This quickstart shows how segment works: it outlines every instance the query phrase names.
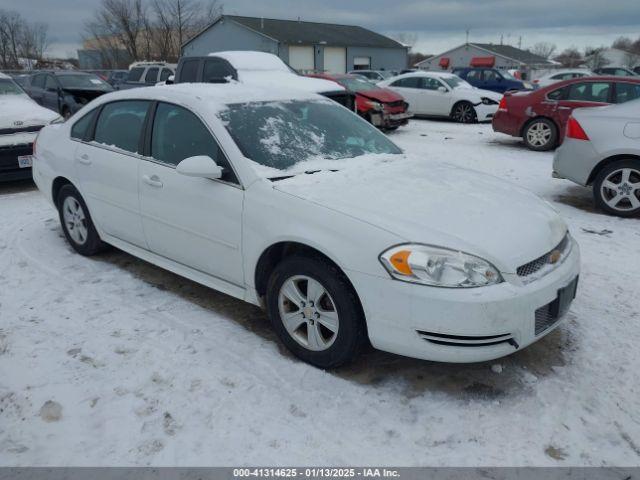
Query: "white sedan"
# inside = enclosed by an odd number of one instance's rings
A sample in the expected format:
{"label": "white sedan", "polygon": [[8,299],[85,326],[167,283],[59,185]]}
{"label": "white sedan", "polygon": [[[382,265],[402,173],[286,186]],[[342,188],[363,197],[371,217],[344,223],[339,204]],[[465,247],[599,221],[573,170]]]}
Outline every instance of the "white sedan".
{"label": "white sedan", "polygon": [[59,115],[39,105],[28,96],[25,91],[8,76],[0,73],[0,182],[31,178],[32,152],[32,145],[38,131],[45,125],[57,120],[63,121]]}
{"label": "white sedan", "polygon": [[410,111],[417,115],[440,117],[447,117],[462,123],[470,123],[490,120],[497,110],[502,94],[487,90],[477,89],[454,74],[435,72],[412,72],[388,79],[377,84],[390,89],[402,95],[409,104]]}
{"label": "white sedan", "polygon": [[595,76],[596,74],[590,70],[585,68],[579,69],[566,69],[556,70],[549,73],[536,79],[532,82],[536,87],[540,88],[548,86],[561,81],[577,78],[581,78]]}
{"label": "white sedan", "polygon": [[72,247],[83,256],[97,254],[107,243],[173,272],[253,304],[264,306],[280,339],[296,356],[324,369],[350,361],[368,341],[378,349],[424,359],[455,362],[483,361],[510,354],[538,340],[558,326],[574,297],[579,269],[579,250],[558,213],[528,190],[486,175],[407,156],[381,132],[349,110],[317,94],[228,84],[187,84],[116,92],[97,99],[64,124],[44,128],[37,140],[34,180],[58,211],[64,233]]}

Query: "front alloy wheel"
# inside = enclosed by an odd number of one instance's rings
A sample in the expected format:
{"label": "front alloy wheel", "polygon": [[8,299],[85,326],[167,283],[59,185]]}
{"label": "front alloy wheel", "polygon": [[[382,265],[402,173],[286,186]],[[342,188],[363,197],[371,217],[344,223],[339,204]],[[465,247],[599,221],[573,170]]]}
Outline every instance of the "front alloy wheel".
{"label": "front alloy wheel", "polygon": [[460,102],[454,106],[451,116],[456,122],[463,123],[473,123],[477,120],[477,115],[475,110],[472,104],[468,102]]}
{"label": "front alloy wheel", "polygon": [[333,344],[338,334],[339,326],[339,317],[333,300],[325,288],[317,281],[307,276],[302,275],[289,278],[280,289],[279,298],[279,313],[285,327],[290,336],[301,345],[309,350],[318,351],[326,350]]}
{"label": "front alloy wheel", "polygon": [[630,217],[640,214],[640,162],[631,160],[624,160],[613,163],[604,168],[598,175],[594,184],[594,195],[597,205],[602,209],[612,214],[624,217]]}
{"label": "front alloy wheel", "polygon": [[537,151],[544,151],[552,149],[555,145],[557,141],[557,128],[553,122],[544,118],[533,120],[526,128],[524,134],[524,140],[527,147],[532,150]]}
{"label": "front alloy wheel", "polygon": [[367,338],[364,316],[358,299],[351,285],[343,273],[332,263],[322,258],[311,255],[310,256],[296,255],[284,259],[276,267],[269,278],[266,295],[266,305],[272,325],[280,340],[294,355],[311,364],[323,368],[333,368],[346,364],[356,356],[366,342]]}

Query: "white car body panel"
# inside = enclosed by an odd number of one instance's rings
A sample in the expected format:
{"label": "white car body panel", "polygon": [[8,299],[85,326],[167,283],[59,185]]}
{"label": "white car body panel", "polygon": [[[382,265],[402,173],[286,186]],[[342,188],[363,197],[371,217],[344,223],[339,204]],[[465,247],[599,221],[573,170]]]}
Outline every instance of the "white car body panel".
{"label": "white car body panel", "polygon": [[618,156],[640,158],[640,100],[635,100],[623,104],[589,108],[581,108],[573,110],[572,115],[579,123],[589,138],[588,141],[566,138],[561,146],[556,150],[553,165],[554,176],[571,180],[583,186],[590,184],[600,163],[609,158]]}
{"label": "white car body panel", "polygon": [[[258,261],[267,248],[280,242],[299,242],[317,250],[337,264],[352,283],[364,309],[370,340],[377,348],[418,358],[458,362],[482,361],[509,354],[547,334],[562,322],[536,336],[533,331],[534,311],[553,300],[559,289],[568,285],[579,273],[579,252],[577,244],[559,266],[539,279],[525,285],[514,271],[519,262],[529,262],[549,252],[566,234],[566,226],[552,208],[529,192],[491,177],[432,164],[399,154],[397,160],[355,164],[338,172],[322,172],[274,182],[262,177],[244,157],[216,114],[227,103],[290,100],[292,92],[250,88],[240,85],[197,85],[193,84],[131,90],[104,95],[73,117],[77,119],[98,105],[118,99],[152,99],[169,101],[187,107],[205,121],[233,166],[241,185],[235,186],[222,181],[179,176],[176,171],[137,154],[127,158],[139,166],[129,171],[132,180],[122,183],[122,175],[103,167],[90,174],[95,164],[78,164],[77,148],[90,150],[89,158],[104,155],[114,159],[119,153],[108,146],[95,146],[69,138],[73,121],[44,128],[39,138],[33,179],[51,203],[54,180],[61,176],[76,186],[84,197],[102,240],[156,265],[233,296],[258,305],[262,304],[255,280]],[[430,243],[484,256],[500,270],[505,282],[482,288],[436,288],[393,280],[377,258],[385,249],[406,242]],[[439,346],[425,340],[415,330],[463,335],[490,335],[508,333],[512,343],[473,348]],[[127,225],[136,233],[142,222],[145,242],[135,242],[119,229]],[[144,183],[143,176],[157,176],[164,186],[160,190]],[[131,187],[139,190],[141,211],[137,219]],[[294,98],[327,101],[313,93]],[[98,185],[97,174],[104,175],[104,185]],[[396,181],[401,170],[405,172],[401,182]],[[118,176],[121,185],[112,184]]]}
{"label": "white car body panel", "polygon": [[[492,91],[475,88],[465,82],[465,87],[452,88],[443,80],[448,77],[457,77],[450,73],[428,72],[411,72],[390,78],[378,83],[381,87],[392,89],[404,97],[410,105],[410,109],[414,114],[428,116],[449,117],[455,104],[461,101],[467,101],[474,105],[478,121],[488,121],[496,112],[502,95]],[[436,79],[446,91],[400,87],[391,85],[396,81],[405,78],[415,78],[417,77]],[[482,103],[482,98],[488,98],[497,103],[488,105]]]}
{"label": "white car body panel", "polygon": [[[561,69],[553,71],[534,80],[533,83],[541,88],[551,85],[558,82],[572,78],[596,76],[596,74],[590,70],[577,68],[579,69]],[[572,75],[567,77],[565,78],[566,75]]]}

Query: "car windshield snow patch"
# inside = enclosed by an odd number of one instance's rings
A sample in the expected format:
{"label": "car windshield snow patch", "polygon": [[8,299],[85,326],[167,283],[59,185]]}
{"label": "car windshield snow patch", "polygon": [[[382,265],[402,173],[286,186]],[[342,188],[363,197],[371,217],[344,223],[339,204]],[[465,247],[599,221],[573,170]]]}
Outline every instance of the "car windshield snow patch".
{"label": "car windshield snow patch", "polygon": [[[282,171],[295,172],[313,169],[316,161],[337,160],[373,154],[399,154],[403,152],[374,127],[362,120],[346,109],[330,101],[312,101],[263,102],[228,105],[228,109],[219,114],[227,129],[244,155],[262,167],[268,167],[274,177]],[[264,168],[257,173],[268,173]]]}

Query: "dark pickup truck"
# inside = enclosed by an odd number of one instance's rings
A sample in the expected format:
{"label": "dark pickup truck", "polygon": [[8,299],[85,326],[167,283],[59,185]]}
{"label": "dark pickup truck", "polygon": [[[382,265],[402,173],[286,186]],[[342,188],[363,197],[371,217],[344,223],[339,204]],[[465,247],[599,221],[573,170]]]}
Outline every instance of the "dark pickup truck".
{"label": "dark pickup truck", "polygon": [[310,78],[301,75],[290,67],[275,55],[263,52],[251,52],[239,51],[237,52],[220,52],[211,54],[207,56],[189,57],[182,57],[179,61],[173,83],[225,83],[234,80],[245,84],[276,88],[286,86],[309,92],[317,93],[333,100],[352,110],[355,110],[355,95],[332,81],[316,78]]}

